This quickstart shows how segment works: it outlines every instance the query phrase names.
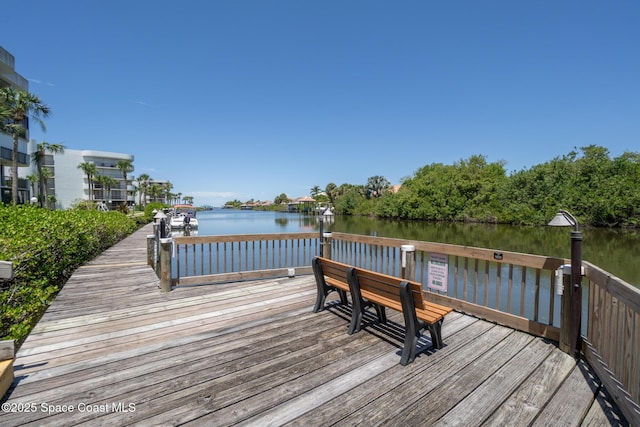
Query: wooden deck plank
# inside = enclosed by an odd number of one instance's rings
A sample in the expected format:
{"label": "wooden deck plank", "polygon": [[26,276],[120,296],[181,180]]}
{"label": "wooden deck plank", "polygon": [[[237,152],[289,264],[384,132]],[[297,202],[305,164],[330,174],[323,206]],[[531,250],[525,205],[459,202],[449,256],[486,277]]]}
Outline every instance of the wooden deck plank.
{"label": "wooden deck plank", "polygon": [[[135,351],[142,346],[158,343],[166,343],[186,333],[191,334],[211,330],[214,326],[210,323],[204,322],[200,319],[194,323],[189,321],[194,319],[181,319],[172,325],[168,321],[164,329],[158,329],[153,332],[144,332],[120,337],[83,346],[67,348],[47,353],[38,351],[37,355],[21,357],[21,374],[29,374],[38,368],[39,364],[46,361],[49,369],[72,363],[81,363],[87,360],[93,361],[116,353],[130,350]],[[240,316],[244,315],[251,317],[251,313],[239,311],[231,314],[225,320],[234,319],[233,314]],[[220,320],[212,316],[205,316],[205,319]]]}
{"label": "wooden deck plank", "polygon": [[[16,378],[5,402],[12,404],[28,402],[75,406],[74,413],[44,413],[38,405],[34,413],[0,413],[0,425],[16,426],[119,425],[286,425],[290,426],[431,424],[502,425],[522,419],[522,424],[589,425],[624,425],[615,407],[588,370],[576,368],[575,361],[541,339],[458,313],[447,314],[443,327],[444,348],[433,351],[428,334],[420,339],[422,353],[408,366],[399,365],[404,333],[402,314],[389,309],[389,323],[379,326],[373,314],[366,315],[367,326],[354,336],[346,333],[352,308],[339,305],[336,296],[325,311],[312,313],[316,290],[312,275],[178,288],[161,294],[155,274],[146,264],[146,236],[150,231],[142,229],[76,271],[16,355]],[[78,411],[82,403],[98,411]],[[125,411],[131,403],[136,412]]]}
{"label": "wooden deck plank", "polygon": [[[314,291],[298,287],[280,287],[266,290],[261,294],[256,293],[250,294],[245,293],[236,295],[232,298],[217,298],[213,296],[202,296],[186,304],[164,305],[158,309],[154,308],[149,310],[133,310],[108,316],[101,315],[99,321],[93,316],[76,317],[72,322],[61,323],[57,321],[55,326],[49,322],[47,331],[39,331],[34,334],[32,341],[37,340],[39,347],[44,351],[49,351],[42,347],[50,343],[58,343],[62,340],[68,340],[71,335],[75,341],[83,336],[96,337],[120,330],[131,330],[137,327],[159,325],[167,319],[180,318],[189,318],[208,311],[224,314],[229,314],[244,308],[258,307],[277,297],[286,297],[280,301],[301,297],[306,298]],[[70,346],[74,344],[68,341]]]}
{"label": "wooden deck plank", "polygon": [[547,357],[552,351],[554,347],[550,344],[540,340],[532,340],[527,346],[499,369],[459,403],[433,424],[435,426],[445,426],[449,425],[464,426],[476,426],[488,418],[511,394]]}
{"label": "wooden deck plank", "polygon": [[612,398],[608,394],[604,388],[601,388],[594,403],[587,414],[580,427],[596,427],[609,425],[613,426],[628,427],[629,425],[621,415],[618,408],[611,405]]}
{"label": "wooden deck plank", "polygon": [[569,355],[558,350],[551,353],[535,372],[529,376],[511,396],[503,402],[483,425],[499,427],[507,425],[516,427],[529,425],[552,397],[564,380],[575,367],[575,360]]}
{"label": "wooden deck plank", "polygon": [[586,365],[582,361],[574,367],[574,368],[558,390],[553,398],[541,412],[531,425],[534,426],[579,426],[592,406],[600,386],[597,379]]}
{"label": "wooden deck plank", "polygon": [[[234,338],[242,333],[243,340],[250,340],[256,345],[268,344],[282,334],[278,329],[290,322],[290,318],[276,319],[271,323],[252,322],[250,328],[230,328],[224,331],[216,331],[186,336],[167,343],[154,344],[140,347],[136,351],[124,352],[113,355],[107,360],[102,360],[88,367],[83,364],[65,365],[56,370],[48,370],[49,375],[43,377],[36,374],[30,375],[17,391],[16,396],[31,394],[32,398],[52,398],[42,390],[53,389],[55,394],[67,385],[72,393],[75,384],[80,381],[89,382],[91,387],[103,386],[123,380],[130,376],[145,375],[166,366],[169,359],[171,367],[186,363],[192,363],[200,358],[211,358],[211,347],[215,347],[218,352],[226,348],[233,349],[232,345],[237,343]],[[308,305],[296,313],[298,318],[303,321],[307,318]],[[279,343],[288,342],[280,338]],[[222,360],[217,356],[216,362]]]}
{"label": "wooden deck plank", "polygon": [[[320,425],[329,425],[340,422],[344,418],[378,398],[389,390],[412,381],[425,382],[421,378],[423,371],[433,364],[439,363],[457,349],[465,345],[490,328],[490,324],[483,322],[477,322],[471,317],[456,317],[450,315],[453,319],[448,318],[443,327],[442,334],[447,343],[444,349],[417,358],[421,370],[408,370],[398,365],[397,353],[395,359],[395,365],[382,372],[377,373],[373,378],[359,371],[369,372],[370,367],[365,366],[352,373],[345,375],[284,404],[278,406],[248,420],[248,425],[288,425],[303,426],[315,424]],[[327,411],[324,407],[333,407],[333,411]]]}
{"label": "wooden deck plank", "polygon": [[[267,369],[270,361],[284,358],[293,353],[302,358],[311,351],[311,343],[306,338],[306,334],[318,332],[317,324],[292,337],[287,341],[271,337],[263,342],[258,342],[258,349],[247,345],[247,340],[236,335],[232,342],[223,342],[226,336],[211,345],[216,347],[217,351],[214,361],[206,351],[211,346],[204,346],[205,350],[196,354],[188,353],[182,359],[172,360],[161,359],[150,366],[137,364],[126,371],[117,372],[107,378],[103,376],[94,379],[91,389],[91,395],[87,396],[86,392],[73,390],[74,384],[70,384],[64,395],[64,399],[94,403],[117,400],[117,401],[138,402],[144,401],[159,402],[159,408],[165,412],[170,405],[170,396],[184,394],[188,396],[202,383],[207,381],[220,383],[226,385],[230,382],[240,381],[243,369],[253,372],[258,369]],[[87,419],[91,414],[73,414],[47,420],[48,424],[54,425],[59,421],[61,425],[71,422],[80,422]],[[345,341],[344,334],[336,329],[332,329],[318,334],[328,341],[336,337]],[[59,397],[49,396],[54,398],[48,401],[57,404],[63,402]],[[30,396],[31,399],[39,399],[47,396]],[[277,328],[278,334],[283,335],[283,328]],[[57,393],[59,388],[51,391]]]}
{"label": "wooden deck plank", "polygon": [[404,387],[392,390],[363,409],[342,420],[347,424],[364,422],[382,425],[410,425],[417,421],[422,425],[431,425],[501,366],[530,341],[531,337],[499,326],[495,326],[475,339],[475,351],[465,353],[465,357],[459,356],[444,366],[438,366],[427,373],[433,375],[426,379],[422,377],[423,387]]}

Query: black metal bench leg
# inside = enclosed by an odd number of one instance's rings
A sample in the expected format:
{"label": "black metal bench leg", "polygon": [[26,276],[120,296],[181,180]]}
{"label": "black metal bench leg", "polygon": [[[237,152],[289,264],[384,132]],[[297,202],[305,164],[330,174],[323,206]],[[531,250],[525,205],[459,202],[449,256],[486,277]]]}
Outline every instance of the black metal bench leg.
{"label": "black metal bench leg", "polygon": [[443,346],[443,342],[441,334],[441,328],[443,320],[437,322],[428,326],[431,335],[431,339],[434,349],[441,349]]}
{"label": "black metal bench leg", "polygon": [[383,306],[376,304],[374,304],[375,309],[378,317],[379,323],[384,324],[388,323],[387,322],[386,312],[386,308]]}
{"label": "black metal bench leg", "polygon": [[316,257],[312,261],[312,267],[317,287],[317,295],[316,302],[313,309],[314,313],[321,311],[324,307],[326,297],[329,292],[329,289],[325,282],[324,276],[320,262]]}
{"label": "black metal bench leg", "polygon": [[356,310],[355,305],[353,307],[352,315],[348,331],[349,336],[350,335],[359,332],[361,328],[362,318],[362,311],[360,310]]}
{"label": "black metal bench leg", "polygon": [[419,331],[416,331],[415,325],[407,325],[406,329],[406,333],[404,345],[401,357],[400,364],[404,366],[414,361],[416,356],[418,342],[420,336]]}
{"label": "black metal bench leg", "polygon": [[318,292],[316,302],[313,309],[313,312],[316,313],[322,310],[324,307],[325,302],[326,298],[326,293],[325,293],[319,289]]}
{"label": "black metal bench leg", "polygon": [[362,299],[357,295],[352,294],[352,314],[348,332],[349,335],[359,332],[361,328],[363,313],[364,308]]}
{"label": "black metal bench leg", "polygon": [[346,291],[345,291],[341,289],[337,289],[337,291],[339,294],[342,305],[348,306],[348,301]]}
{"label": "black metal bench leg", "polygon": [[352,300],[352,314],[348,334],[353,334],[360,331],[363,316],[364,302],[362,299],[358,282],[355,274],[355,270],[352,266],[347,273],[347,280],[348,282]]}

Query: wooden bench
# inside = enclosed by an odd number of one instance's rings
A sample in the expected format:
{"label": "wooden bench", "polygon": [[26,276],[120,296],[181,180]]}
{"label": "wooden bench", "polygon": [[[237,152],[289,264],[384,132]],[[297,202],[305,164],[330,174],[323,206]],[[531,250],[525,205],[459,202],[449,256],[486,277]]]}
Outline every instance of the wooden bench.
{"label": "wooden bench", "polygon": [[[452,309],[425,300],[421,284],[417,282],[409,281],[392,276],[335,262],[324,258],[316,257],[313,262],[318,286],[318,299],[314,308],[315,313],[323,308],[326,294],[321,295],[321,284],[329,279],[329,283],[333,283],[334,288],[343,290],[343,284],[346,278],[353,305],[351,322],[349,329],[350,334],[358,332],[361,328],[364,313],[368,306],[375,306],[379,323],[387,323],[385,308],[389,308],[403,313],[406,331],[405,338],[400,364],[406,365],[414,361],[417,351],[418,341],[421,335],[421,331],[425,329],[429,330],[433,347],[437,349],[442,348],[441,326],[445,315],[450,313]],[[334,276],[321,277],[328,272]]]}

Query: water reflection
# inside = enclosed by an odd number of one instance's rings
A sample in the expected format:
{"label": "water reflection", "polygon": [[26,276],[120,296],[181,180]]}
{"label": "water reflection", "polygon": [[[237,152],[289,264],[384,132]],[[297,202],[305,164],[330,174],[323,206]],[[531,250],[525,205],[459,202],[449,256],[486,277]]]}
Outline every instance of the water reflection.
{"label": "water reflection", "polygon": [[[340,217],[331,230],[340,232],[383,236],[445,243],[557,257],[570,258],[570,228],[558,227],[532,227],[501,225],[421,222],[415,221],[390,221],[366,218]],[[637,230],[620,230],[583,228],[583,258],[597,265],[611,273],[637,286],[640,284],[640,234]]]}
{"label": "water reflection", "polygon": [[289,219],[287,218],[281,217],[283,218],[275,218],[275,224],[281,227],[285,227],[288,225]]}

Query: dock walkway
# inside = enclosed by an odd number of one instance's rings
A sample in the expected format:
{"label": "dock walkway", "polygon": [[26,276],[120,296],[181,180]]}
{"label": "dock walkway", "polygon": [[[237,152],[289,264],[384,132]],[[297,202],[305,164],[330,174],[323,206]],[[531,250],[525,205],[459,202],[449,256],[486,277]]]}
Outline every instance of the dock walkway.
{"label": "dock walkway", "polygon": [[[559,351],[554,343],[459,313],[448,314],[442,329],[445,348],[435,351],[427,350],[408,366],[399,365],[403,336],[402,315],[392,314],[388,325],[369,326],[356,335],[347,335],[349,308],[336,306],[317,314],[312,313],[316,290],[312,276],[180,288],[161,294],[156,274],[146,264],[146,235],[150,233],[149,225],[108,250],[75,272],[18,352],[15,364],[16,379],[3,407],[17,411],[0,413],[1,426],[138,425],[254,425],[258,426],[395,425],[517,426],[626,425],[588,367]],[[420,341],[427,349],[430,345],[428,335]]]}

